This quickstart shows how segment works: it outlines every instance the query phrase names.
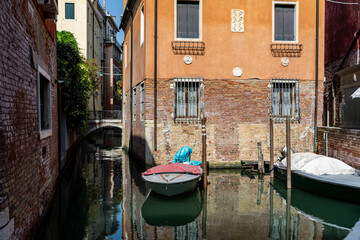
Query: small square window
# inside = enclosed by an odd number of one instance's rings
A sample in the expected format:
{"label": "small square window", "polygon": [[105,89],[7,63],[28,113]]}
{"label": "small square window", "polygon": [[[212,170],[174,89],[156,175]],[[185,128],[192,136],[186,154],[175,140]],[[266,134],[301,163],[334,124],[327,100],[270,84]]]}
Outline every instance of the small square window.
{"label": "small square window", "polygon": [[283,119],[287,116],[291,116],[291,120],[300,120],[300,96],[299,83],[299,79],[271,79],[271,113],[272,117]]}
{"label": "small square window", "polygon": [[74,16],[75,16],[74,11],[74,3],[65,3],[65,19],[75,19]]}

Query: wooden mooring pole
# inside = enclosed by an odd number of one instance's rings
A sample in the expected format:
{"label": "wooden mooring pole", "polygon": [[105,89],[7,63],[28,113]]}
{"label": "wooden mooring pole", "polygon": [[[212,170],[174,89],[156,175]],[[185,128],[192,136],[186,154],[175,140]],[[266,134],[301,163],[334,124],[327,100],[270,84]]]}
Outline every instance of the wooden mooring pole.
{"label": "wooden mooring pole", "polygon": [[262,153],[261,142],[257,142],[257,146],[258,158],[258,173],[260,174],[264,174],[265,170],[264,172],[263,154]]}
{"label": "wooden mooring pole", "polygon": [[291,187],[291,150],[290,133],[290,116],[287,116],[286,119],[286,142],[287,164],[287,188],[290,189]]}
{"label": "wooden mooring pole", "polygon": [[274,176],[274,170],[273,172],[274,164],[274,139],[273,124],[273,120],[270,116],[270,177],[273,178]]}
{"label": "wooden mooring pole", "polygon": [[202,160],[203,176],[204,190],[208,189],[207,188],[207,171],[206,154],[206,120],[205,116],[202,120]]}

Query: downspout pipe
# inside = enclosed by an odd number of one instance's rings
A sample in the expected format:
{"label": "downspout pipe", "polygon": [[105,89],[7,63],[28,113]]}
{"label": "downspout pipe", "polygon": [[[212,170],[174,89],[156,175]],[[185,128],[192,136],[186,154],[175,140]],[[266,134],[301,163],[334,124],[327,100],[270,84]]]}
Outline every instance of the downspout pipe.
{"label": "downspout pipe", "polygon": [[157,0],[155,0],[154,19],[154,63],[154,151],[157,151]]}
{"label": "downspout pipe", "polygon": [[126,9],[130,14],[130,56],[130,75],[129,73],[130,79],[130,149],[132,149],[133,145],[133,60],[132,62],[133,56],[133,13],[127,6]]}
{"label": "downspout pipe", "polygon": [[319,9],[319,0],[316,0],[316,50],[315,69],[315,100],[314,119],[314,151],[318,150],[317,149],[317,125],[318,105],[318,74],[319,54]]}

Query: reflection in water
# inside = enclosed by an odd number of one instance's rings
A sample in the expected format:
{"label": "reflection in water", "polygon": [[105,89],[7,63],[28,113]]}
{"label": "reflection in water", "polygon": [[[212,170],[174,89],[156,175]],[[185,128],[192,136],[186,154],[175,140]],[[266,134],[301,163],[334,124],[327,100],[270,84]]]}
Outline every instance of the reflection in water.
{"label": "reflection in water", "polygon": [[103,239],[108,238],[121,239],[123,234],[122,231],[122,177],[121,166],[122,162],[121,141],[121,131],[114,129],[105,129],[89,137],[77,150],[66,173],[61,180],[60,186],[55,195],[53,203],[46,218],[34,239]]}
{"label": "reflection in water", "polygon": [[191,222],[200,215],[202,208],[202,197],[199,188],[195,188],[197,189],[189,193],[185,193],[180,195],[171,197],[163,196],[151,191],[145,202],[143,204],[141,213],[147,224],[154,226],[177,226],[184,225]]}
{"label": "reflection in water", "polygon": [[79,150],[73,165],[69,168],[75,170],[63,178],[49,215],[36,239],[133,239],[255,239],[342,239],[347,236],[360,217],[360,206],[318,197],[294,188],[288,192],[284,183],[275,179],[270,183],[270,176],[257,177],[240,170],[210,170],[208,177],[209,185],[207,191],[203,191],[202,184],[194,191],[180,196],[166,197],[152,193],[140,176],[146,167],[134,157],[130,158],[121,152],[120,133],[114,130],[107,130],[91,137]]}

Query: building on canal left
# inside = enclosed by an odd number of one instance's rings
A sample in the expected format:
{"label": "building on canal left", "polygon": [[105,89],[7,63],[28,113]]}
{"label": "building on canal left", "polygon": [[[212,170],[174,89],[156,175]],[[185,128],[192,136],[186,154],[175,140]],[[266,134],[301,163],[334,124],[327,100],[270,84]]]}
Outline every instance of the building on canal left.
{"label": "building on canal left", "polygon": [[56,1],[32,0],[27,1],[15,0],[0,0],[0,7],[0,239],[30,239],[33,230],[39,223],[51,200],[59,173],[58,164],[58,101],[57,94],[58,86],[57,82],[56,39],[56,24],[57,6]]}
{"label": "building on canal left", "polygon": [[[270,116],[275,118],[275,146],[276,152],[285,146],[285,116],[290,115],[292,132],[291,139],[295,151],[314,151],[314,131],[317,123],[321,123],[323,83],[324,39],[324,1],[320,1],[318,10],[314,0],[272,1],[235,0],[223,1],[208,0],[168,1],[146,0],[123,0],[124,12],[120,27],[124,32],[123,55],[124,103],[123,107],[124,143],[149,163],[161,163],[170,162],[177,151],[184,146],[188,146],[194,150],[192,155],[194,160],[201,160],[202,144],[201,120],[206,116],[207,152],[207,159],[210,165],[237,165],[244,161],[257,161],[257,142],[261,142],[264,159],[269,159],[269,122]],[[317,17],[319,21],[318,29],[316,23]]]}

